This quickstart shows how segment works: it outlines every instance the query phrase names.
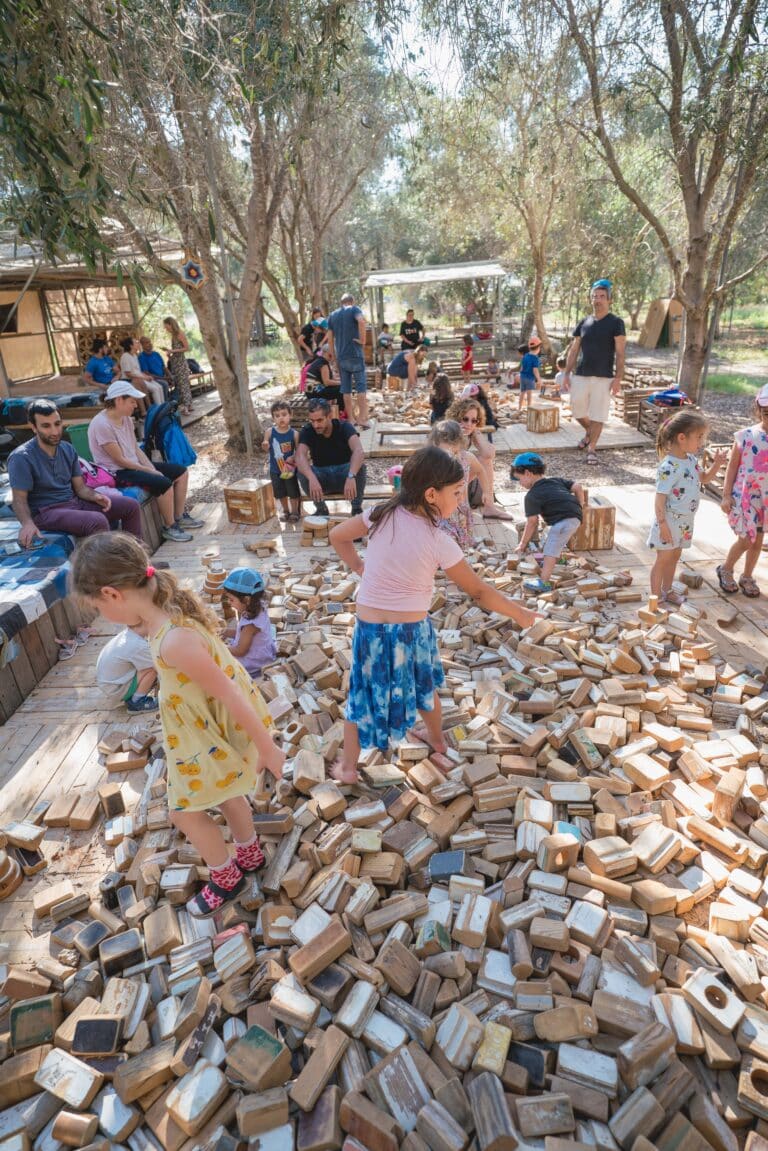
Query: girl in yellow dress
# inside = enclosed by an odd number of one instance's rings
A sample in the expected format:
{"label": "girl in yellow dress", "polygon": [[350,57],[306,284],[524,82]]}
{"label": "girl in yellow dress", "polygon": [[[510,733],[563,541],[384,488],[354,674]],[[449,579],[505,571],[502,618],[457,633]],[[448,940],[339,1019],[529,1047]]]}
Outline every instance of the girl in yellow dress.
{"label": "girl in yellow dress", "polygon": [[[215,633],[218,621],[195,594],[181,588],[172,573],[154,570],[139,542],[131,535],[113,532],[94,535],[83,540],[73,558],[71,579],[74,592],[87,600],[109,621],[140,628],[147,637],[158,674],[160,711],[167,762],[168,801],[172,823],[190,840],[209,868],[210,880],[186,907],[197,917],[211,916],[243,889],[246,872],[255,871],[264,861],[247,796],[254,789],[258,772],[265,768],[279,780],[285,757],[268,732],[272,722],[262,696],[243,667]],[[221,830],[207,811],[219,807],[233,835],[236,856],[231,858]]]}

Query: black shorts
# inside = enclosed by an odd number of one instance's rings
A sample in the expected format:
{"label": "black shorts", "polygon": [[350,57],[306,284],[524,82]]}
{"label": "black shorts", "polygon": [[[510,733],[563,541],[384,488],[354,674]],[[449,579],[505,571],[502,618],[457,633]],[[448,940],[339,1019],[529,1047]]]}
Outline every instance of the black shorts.
{"label": "black shorts", "polygon": [[275,498],[280,499],[286,498],[295,499],[299,499],[300,495],[298,480],[295,474],[288,478],[284,478],[278,475],[270,474],[272,489]]}
{"label": "black shorts", "polygon": [[184,474],[187,470],[185,466],[172,463],[163,462],[154,464],[157,471],[152,473],[138,469],[119,469],[115,474],[116,486],[121,487],[140,487],[146,489],[153,496],[162,495],[172,486],[173,482]]}

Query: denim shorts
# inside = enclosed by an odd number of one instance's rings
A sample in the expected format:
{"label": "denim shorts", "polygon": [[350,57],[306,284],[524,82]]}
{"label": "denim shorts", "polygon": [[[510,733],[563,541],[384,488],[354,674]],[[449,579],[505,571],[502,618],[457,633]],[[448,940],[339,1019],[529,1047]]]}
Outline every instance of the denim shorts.
{"label": "denim shorts", "polygon": [[360,359],[339,359],[338,364],[341,396],[353,393],[353,388],[359,395],[367,392],[367,385],[366,368],[364,358],[361,353]]}
{"label": "denim shorts", "polygon": [[532,391],[536,389],[536,382],[534,377],[526,377],[520,376],[520,389],[521,393]]}
{"label": "denim shorts", "polygon": [[416,721],[419,711],[432,711],[434,702],[434,691],[445,683],[432,622],[426,617],[418,622],[391,624],[371,623],[357,619],[353,636],[350,681],[346,718],[357,725],[361,748],[387,750],[391,740],[401,740]]}
{"label": "denim shorts", "polygon": [[575,517],[568,517],[549,527],[542,551],[542,555],[558,558],[565,549],[571,537],[581,525],[581,520]]}

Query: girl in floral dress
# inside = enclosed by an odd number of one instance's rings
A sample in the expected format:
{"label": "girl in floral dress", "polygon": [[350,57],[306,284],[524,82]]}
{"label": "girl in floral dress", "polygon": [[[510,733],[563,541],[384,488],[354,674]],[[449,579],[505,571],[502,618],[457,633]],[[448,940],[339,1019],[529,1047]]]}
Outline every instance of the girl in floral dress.
{"label": "girl in floral dress", "polygon": [[708,482],[716,475],[726,458],[725,453],[717,453],[711,467],[704,473],[700,472],[697,456],[705,443],[709,422],[701,414],[682,410],[661,424],[657,438],[657,449],[660,460],[657,472],[655,515],[647,545],[657,553],[650,577],[651,594],[670,604],[679,605],[684,599],[671,589],[682,550],[691,546],[695,514],[699,504],[701,484]]}
{"label": "girl in floral dress", "polygon": [[[180,588],[174,576],[147,563],[147,556],[138,540],[123,532],[97,534],[84,540],[72,559],[72,588],[108,620],[140,629],[147,636],[158,676],[160,712],[167,763],[167,791],[171,822],[188,838],[209,868],[209,881],[186,906],[191,916],[208,917],[238,895],[245,885],[245,873],[257,870],[264,862],[247,795],[256,788],[257,776],[264,768],[280,779],[285,756],[268,734],[272,720],[261,695],[245,669],[215,633],[219,621],[194,594]],[[218,807],[233,834],[235,853],[232,858],[220,828],[208,811]]]}
{"label": "girl in floral dress", "polygon": [[[755,407],[758,423],[735,434],[724,481],[721,508],[728,517],[728,522],[737,538],[723,562],[716,570],[721,589],[727,594],[734,594],[740,589],[746,597],[755,598],[760,595],[760,589],[752,575],[760,555],[763,543],[768,495],[768,384],[756,396]],[[734,578],[735,566],[743,555],[744,559],[743,573],[737,584]]]}
{"label": "girl in floral dress", "polygon": [[485,482],[485,473],[477,459],[466,450],[468,441],[460,425],[454,420],[442,420],[434,425],[427,441],[452,455],[461,463],[464,474],[464,495],[456,510],[448,517],[443,517],[438,520],[438,526],[454,538],[463,551],[475,545],[472,520],[472,513],[468,498],[468,484],[471,479],[478,479],[482,489]]}

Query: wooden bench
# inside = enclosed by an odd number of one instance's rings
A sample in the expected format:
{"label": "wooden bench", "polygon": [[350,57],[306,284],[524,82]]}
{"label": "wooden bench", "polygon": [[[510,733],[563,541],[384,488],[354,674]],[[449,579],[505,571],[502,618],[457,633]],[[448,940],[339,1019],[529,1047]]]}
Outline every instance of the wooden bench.
{"label": "wooden bench", "polygon": [[[431,425],[406,426],[401,428],[396,426],[390,426],[383,428],[377,428],[379,439],[379,445],[382,446],[384,441],[384,436],[420,436],[427,437],[431,430]],[[493,428],[489,426],[485,426],[477,429],[479,431],[486,434],[491,434],[498,429]]]}
{"label": "wooden bench", "polygon": [[215,383],[212,370],[196,373],[190,373],[190,387],[193,394],[211,391],[215,389]]}
{"label": "wooden bench", "polygon": [[[394,493],[393,488],[388,484],[374,484],[366,485],[363,501],[369,500],[377,502],[389,499]],[[322,498],[323,502],[334,501],[345,501],[347,498],[342,491],[338,493],[324,493]],[[313,502],[312,497],[307,495],[302,491],[301,501],[305,501]]]}

